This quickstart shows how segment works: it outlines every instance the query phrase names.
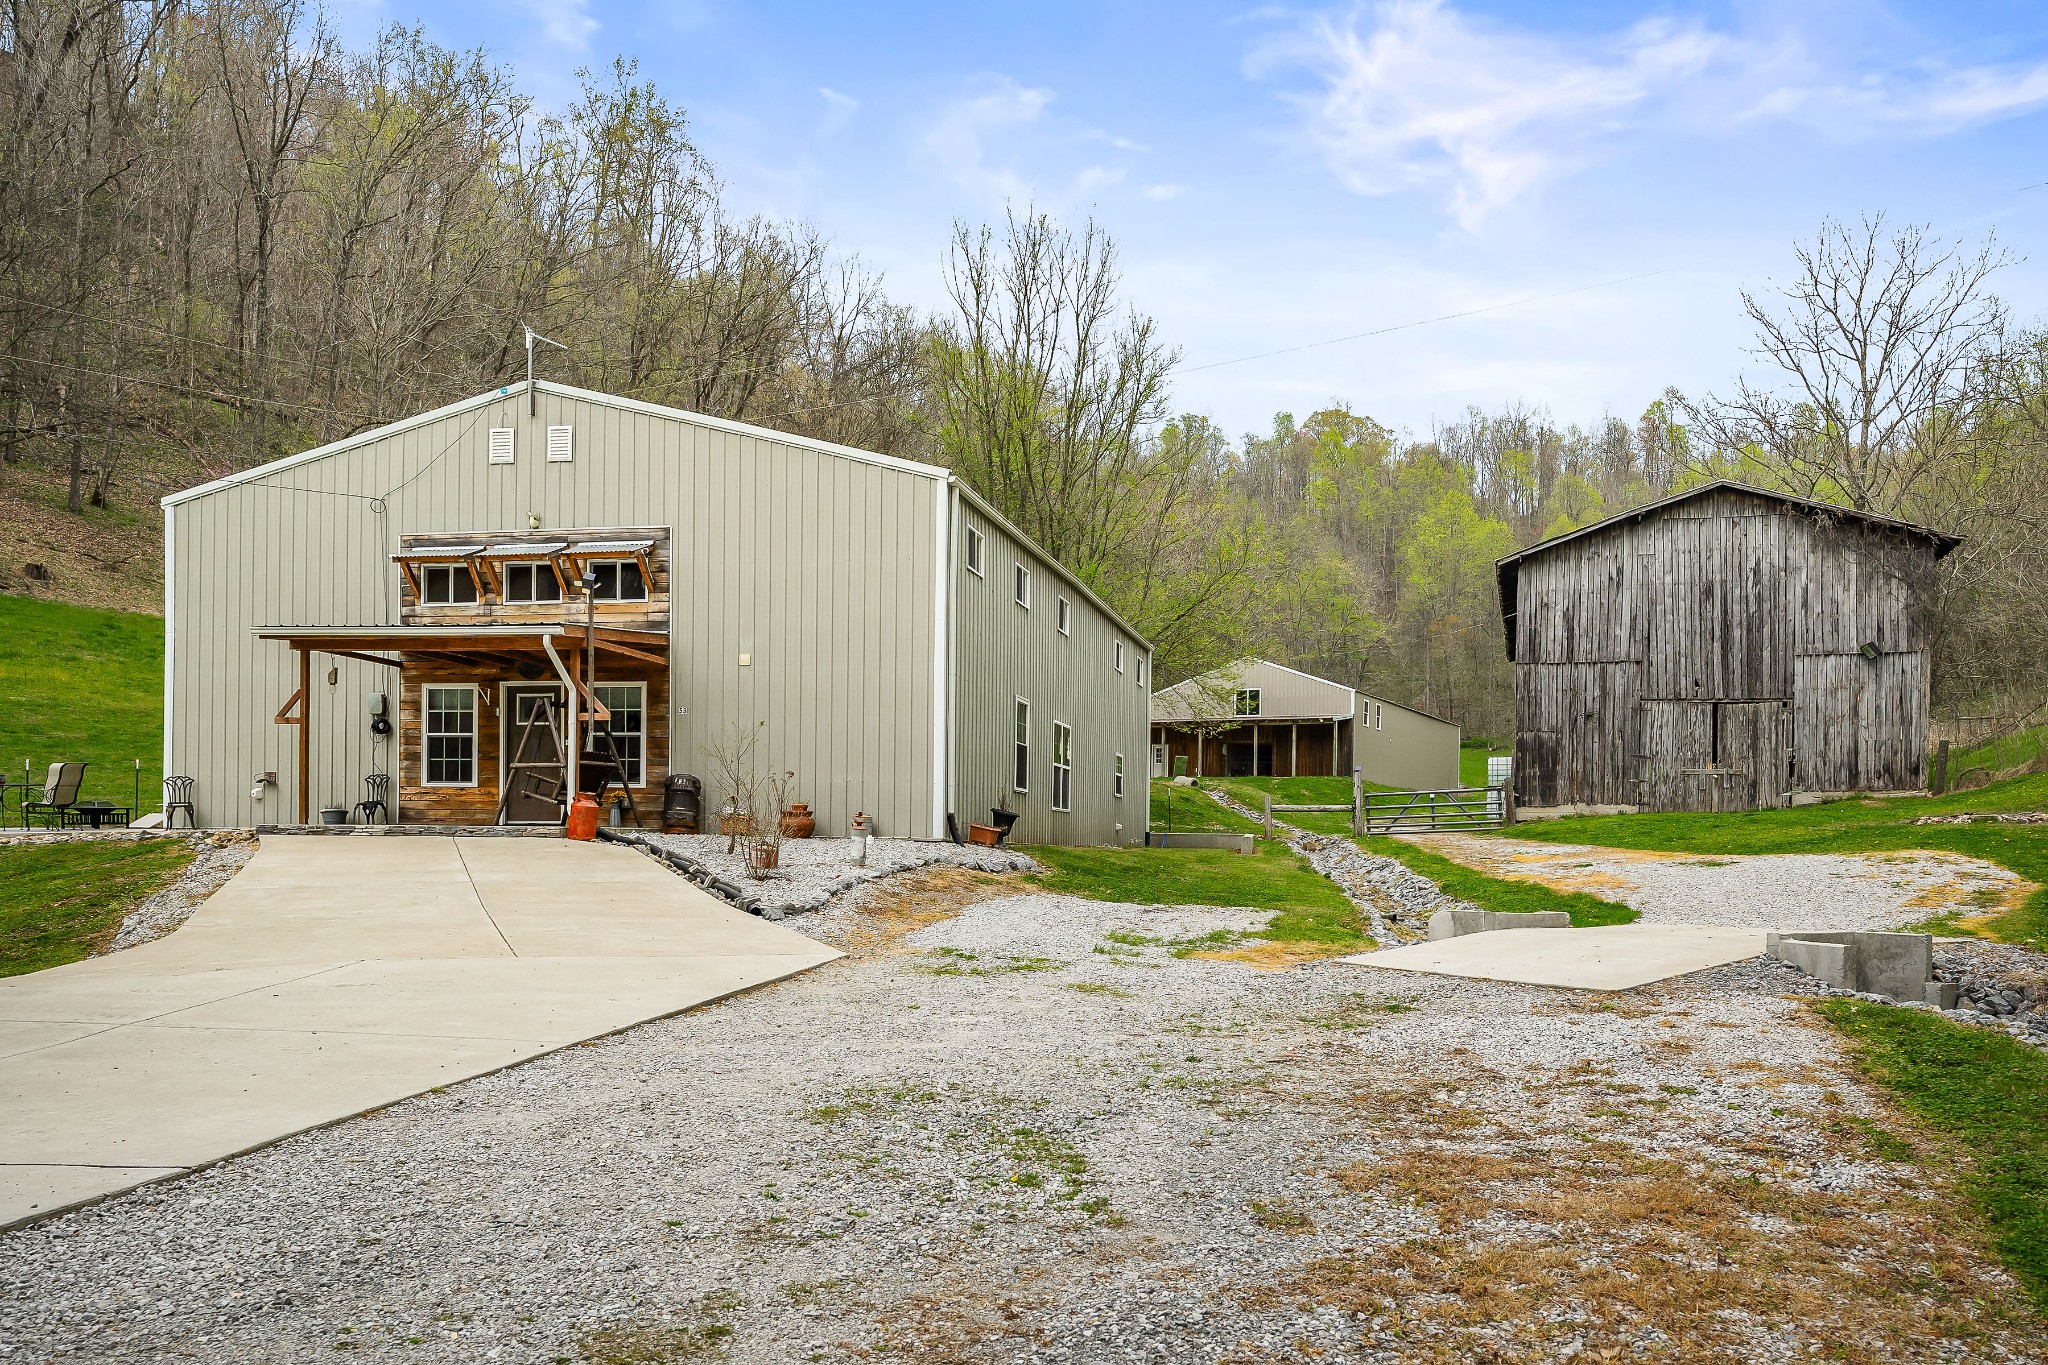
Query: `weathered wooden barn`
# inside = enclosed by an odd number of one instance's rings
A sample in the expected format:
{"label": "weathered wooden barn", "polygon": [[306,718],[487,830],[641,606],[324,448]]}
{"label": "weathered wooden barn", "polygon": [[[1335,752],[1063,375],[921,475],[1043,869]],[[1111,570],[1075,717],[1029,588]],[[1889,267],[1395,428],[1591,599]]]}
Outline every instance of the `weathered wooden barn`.
{"label": "weathered wooden barn", "polygon": [[1516,666],[1515,792],[1523,809],[1738,810],[1779,806],[1830,794],[1917,789],[1924,785],[1929,707],[1929,637],[1936,562],[1961,542],[1929,528],[1719,480],[1550,540],[1499,560],[1497,569],[1508,656]]}

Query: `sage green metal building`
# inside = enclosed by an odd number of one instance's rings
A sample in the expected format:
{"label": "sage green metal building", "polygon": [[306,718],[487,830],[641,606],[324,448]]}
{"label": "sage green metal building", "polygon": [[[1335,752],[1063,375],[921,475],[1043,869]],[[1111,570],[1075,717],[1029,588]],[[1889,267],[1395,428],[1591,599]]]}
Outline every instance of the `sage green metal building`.
{"label": "sage green metal building", "polygon": [[946,469],[546,382],[495,391],[166,497],[165,772],[192,776],[203,826],[312,821],[322,809],[354,810],[373,774],[386,774],[400,821],[559,820],[539,782],[500,802],[551,745],[571,791],[590,726],[603,726],[643,820],[655,816],[670,771],[704,774],[707,810],[719,800],[703,750],[734,726],[759,733],[762,768],[796,773],[794,796],[816,809],[821,833],[843,833],[856,810],[872,815],[880,835],[937,839],[1008,807],[1020,842],[1141,843],[1151,645]]}

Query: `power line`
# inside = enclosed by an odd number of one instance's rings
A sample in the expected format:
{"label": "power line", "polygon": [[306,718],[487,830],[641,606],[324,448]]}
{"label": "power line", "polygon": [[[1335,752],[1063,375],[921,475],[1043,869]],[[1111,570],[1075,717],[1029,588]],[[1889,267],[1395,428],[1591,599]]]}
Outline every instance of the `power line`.
{"label": "power line", "polygon": [[1193,373],[1302,351],[1483,314],[1632,282],[1672,272],[1683,267],[1673,266],[1645,273],[1583,285],[1546,294],[1510,300],[1473,309],[1393,325],[1343,336],[1200,365],[1173,367],[1181,373]]}

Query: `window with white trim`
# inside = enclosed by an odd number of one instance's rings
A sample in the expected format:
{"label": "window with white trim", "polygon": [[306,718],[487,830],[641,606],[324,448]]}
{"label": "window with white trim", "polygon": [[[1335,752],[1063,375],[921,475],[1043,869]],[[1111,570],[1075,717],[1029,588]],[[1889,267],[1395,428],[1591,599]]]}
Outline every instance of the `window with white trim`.
{"label": "window with white trim", "polygon": [[476,783],[477,719],[477,693],[472,685],[453,686],[428,686],[423,688],[422,780],[425,786],[474,787]]}
{"label": "window with white trim", "polygon": [[1124,643],[1120,639],[1113,641],[1113,664],[1115,671],[1120,674],[1124,672],[1125,664],[1125,650]]}
{"label": "window with white trim", "polygon": [[981,532],[970,523],[965,525],[965,563],[968,570],[978,576],[984,576],[984,538]]}
{"label": "window with white trim", "polygon": [[502,567],[503,589],[503,601],[507,603],[549,603],[562,601],[561,583],[552,565],[546,561],[508,563]]}
{"label": "window with white trim", "polygon": [[1261,689],[1257,688],[1238,689],[1235,695],[1235,715],[1254,717],[1261,715]]}
{"label": "window with white trim", "polygon": [[1056,721],[1053,726],[1051,806],[1054,811],[1071,811],[1072,768],[1071,747],[1071,727]]}
{"label": "window with white trim", "polygon": [[591,594],[596,601],[646,601],[648,597],[647,583],[637,560],[590,561],[588,568],[597,580]]}
{"label": "window with white trim", "polygon": [[1118,753],[1114,755],[1113,778],[1113,794],[1116,799],[1123,799],[1125,791],[1124,754]]}
{"label": "window with white trim", "polygon": [[644,758],[645,740],[644,704],[646,688],[644,683],[597,684],[592,690],[598,701],[611,713],[609,721],[600,723],[599,727],[609,736],[622,768],[625,782],[631,787],[645,786]]}
{"label": "window with white trim", "polygon": [[1015,726],[1013,788],[1018,793],[1029,792],[1030,702],[1020,697],[1015,700]]}
{"label": "window with white trim", "polygon": [[448,605],[473,604],[478,601],[476,583],[467,565],[458,563],[420,565],[418,569],[421,603],[428,605]]}
{"label": "window with white trim", "polygon": [[1057,628],[1059,633],[1063,635],[1071,635],[1072,609],[1071,602],[1063,596],[1059,596],[1057,607]]}
{"label": "window with white trim", "polygon": [[1141,652],[1136,659],[1135,679],[1138,685],[1144,685],[1146,678],[1146,656]]}
{"label": "window with white trim", "polygon": [[1031,602],[1031,571],[1021,562],[1015,565],[1014,588],[1014,599],[1016,604],[1029,609]]}
{"label": "window with white trim", "polygon": [[1379,703],[1375,702],[1373,707],[1374,717],[1374,729],[1378,730],[1383,729],[1383,706]]}

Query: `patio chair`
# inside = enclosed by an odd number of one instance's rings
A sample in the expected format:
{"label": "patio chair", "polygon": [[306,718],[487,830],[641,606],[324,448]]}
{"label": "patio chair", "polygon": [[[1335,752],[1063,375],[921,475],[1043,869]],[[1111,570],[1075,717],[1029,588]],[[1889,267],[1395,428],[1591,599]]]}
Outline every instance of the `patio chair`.
{"label": "patio chair", "polygon": [[188,828],[196,828],[196,810],[194,802],[194,790],[195,780],[192,776],[174,775],[163,778],[165,828],[175,828],[177,813],[183,810]]}
{"label": "patio chair", "polygon": [[389,824],[391,820],[388,803],[389,775],[382,773],[372,773],[365,778],[366,798],[355,805],[354,814],[361,816],[364,824],[379,822]]}
{"label": "patio chair", "polygon": [[37,813],[54,818],[59,827],[77,802],[86,764],[61,762],[50,765],[40,799],[29,799],[24,792],[23,811],[24,828],[28,827],[31,817]]}

